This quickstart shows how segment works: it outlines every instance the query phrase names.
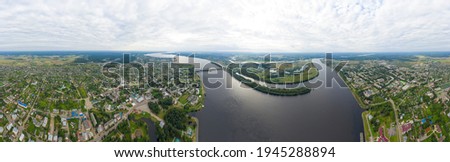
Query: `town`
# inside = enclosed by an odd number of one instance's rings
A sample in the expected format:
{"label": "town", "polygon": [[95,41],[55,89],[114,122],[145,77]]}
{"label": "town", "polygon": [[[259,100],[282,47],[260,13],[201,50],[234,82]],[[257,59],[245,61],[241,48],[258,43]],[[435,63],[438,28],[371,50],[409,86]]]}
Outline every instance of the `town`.
{"label": "town", "polygon": [[[173,78],[167,82],[162,74],[161,69],[156,68],[154,72],[157,77],[153,78],[144,89],[137,86],[125,86],[120,80],[105,76],[102,71],[105,62],[116,60],[103,55],[100,62],[93,58],[80,58],[80,56],[66,56],[0,55],[0,75],[0,141],[17,141],[22,142],[39,141],[58,142],[113,141],[197,141],[198,121],[187,113],[202,109],[205,94],[199,77],[185,69],[180,74],[181,82],[175,82]],[[148,57],[141,55],[133,61],[138,62],[156,62],[155,67],[160,67],[161,63],[173,60]],[[138,69],[132,69],[128,74],[133,78],[139,74]],[[174,71],[171,69],[169,75],[173,75]],[[131,80],[130,85],[136,83]]]}
{"label": "town", "polygon": [[351,90],[361,107],[367,110],[362,115],[364,124],[365,140],[382,142],[395,141],[450,141],[450,116],[449,103],[450,77],[448,71],[450,71],[449,57],[431,57],[418,55],[411,58],[397,59],[355,59],[348,61],[346,66],[342,70],[340,74]]}

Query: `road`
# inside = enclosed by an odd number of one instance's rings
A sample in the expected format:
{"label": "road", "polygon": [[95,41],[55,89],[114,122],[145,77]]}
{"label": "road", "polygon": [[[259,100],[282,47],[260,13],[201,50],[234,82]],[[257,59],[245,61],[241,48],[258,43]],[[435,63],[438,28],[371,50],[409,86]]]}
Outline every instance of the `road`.
{"label": "road", "polygon": [[370,127],[370,123],[368,119],[368,115],[369,115],[368,113],[366,116],[365,114],[365,119],[367,123],[368,129],[370,134],[370,138],[369,136],[370,139],[369,139],[371,143],[372,141],[373,143],[373,135]]}
{"label": "road", "polygon": [[[14,142],[16,142],[18,140],[24,129],[24,127],[26,124],[30,116],[32,111],[33,111],[34,106],[37,100],[38,99],[41,92],[41,91],[40,89],[34,100],[31,106],[28,108],[29,110],[26,117],[22,122],[22,125],[18,126],[18,133],[15,139],[14,138]],[[29,132],[30,134],[32,133],[30,132]]]}
{"label": "road", "polygon": [[401,126],[399,120],[398,114],[398,110],[393,100],[391,99],[389,99],[389,101],[391,104],[393,108],[395,116],[396,123],[396,127],[398,136],[399,143],[400,142],[402,141],[401,134],[402,136]]}

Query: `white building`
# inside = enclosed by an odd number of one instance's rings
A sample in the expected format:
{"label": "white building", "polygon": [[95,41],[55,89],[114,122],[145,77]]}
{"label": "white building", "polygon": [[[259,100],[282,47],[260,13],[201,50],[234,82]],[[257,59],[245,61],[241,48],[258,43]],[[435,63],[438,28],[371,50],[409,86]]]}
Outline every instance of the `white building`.
{"label": "white building", "polygon": [[11,123],[9,123],[6,128],[7,128],[8,131],[10,131],[13,126],[13,124]]}
{"label": "white building", "polygon": [[142,96],[138,98],[137,101],[139,103],[143,101],[144,101],[144,97]]}
{"label": "white building", "polygon": [[67,119],[65,118],[61,118],[62,125],[65,127],[67,126]]}
{"label": "white building", "polygon": [[22,142],[23,141],[25,136],[24,135],[23,133],[22,133],[19,138],[20,141]]}
{"label": "white building", "polygon": [[48,136],[47,141],[52,141],[53,139],[53,135],[49,133],[48,132]]}
{"label": "white building", "polygon": [[45,127],[46,127],[48,122],[48,118],[46,117],[45,116],[42,126]]}
{"label": "white building", "polygon": [[18,130],[15,126],[13,129],[13,132],[16,136],[18,134]]}

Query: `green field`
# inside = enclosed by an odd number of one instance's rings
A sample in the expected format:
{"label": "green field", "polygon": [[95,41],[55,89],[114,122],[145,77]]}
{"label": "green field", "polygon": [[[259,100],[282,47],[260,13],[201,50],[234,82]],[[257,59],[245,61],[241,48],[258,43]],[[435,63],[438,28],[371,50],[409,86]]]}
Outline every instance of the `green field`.
{"label": "green field", "polygon": [[189,94],[186,93],[184,94],[179,98],[179,102],[183,104],[186,104],[188,101]]}
{"label": "green field", "polygon": [[252,68],[246,69],[250,72],[242,71],[242,74],[253,79],[263,81],[268,83],[277,84],[288,84],[299,83],[307,81],[312,79],[318,76],[319,72],[317,68],[312,63],[308,63],[309,66],[300,73],[290,74],[285,73],[282,77],[276,75],[268,74],[267,75],[267,71],[263,71]]}
{"label": "green field", "polygon": [[307,81],[312,79],[317,76],[318,76],[319,72],[318,72],[317,68],[310,68],[307,73],[305,72],[301,74],[295,75],[289,75],[282,77],[273,78],[272,77],[271,82],[279,84],[288,83],[298,83]]}
{"label": "green field", "polygon": [[73,63],[80,56],[48,56],[36,57],[25,55],[21,56],[0,56],[0,65],[19,66],[40,65],[62,65],[70,63]]}

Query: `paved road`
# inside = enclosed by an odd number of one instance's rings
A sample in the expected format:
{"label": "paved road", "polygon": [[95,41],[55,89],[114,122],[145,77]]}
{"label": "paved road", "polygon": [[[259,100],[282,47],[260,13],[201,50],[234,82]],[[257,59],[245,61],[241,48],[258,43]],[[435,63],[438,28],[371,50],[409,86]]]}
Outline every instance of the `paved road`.
{"label": "paved road", "polygon": [[401,126],[399,120],[398,114],[398,110],[393,100],[391,99],[389,99],[389,101],[392,105],[394,111],[396,123],[396,125],[398,137],[399,142],[403,141],[402,140],[401,135],[402,135]]}

